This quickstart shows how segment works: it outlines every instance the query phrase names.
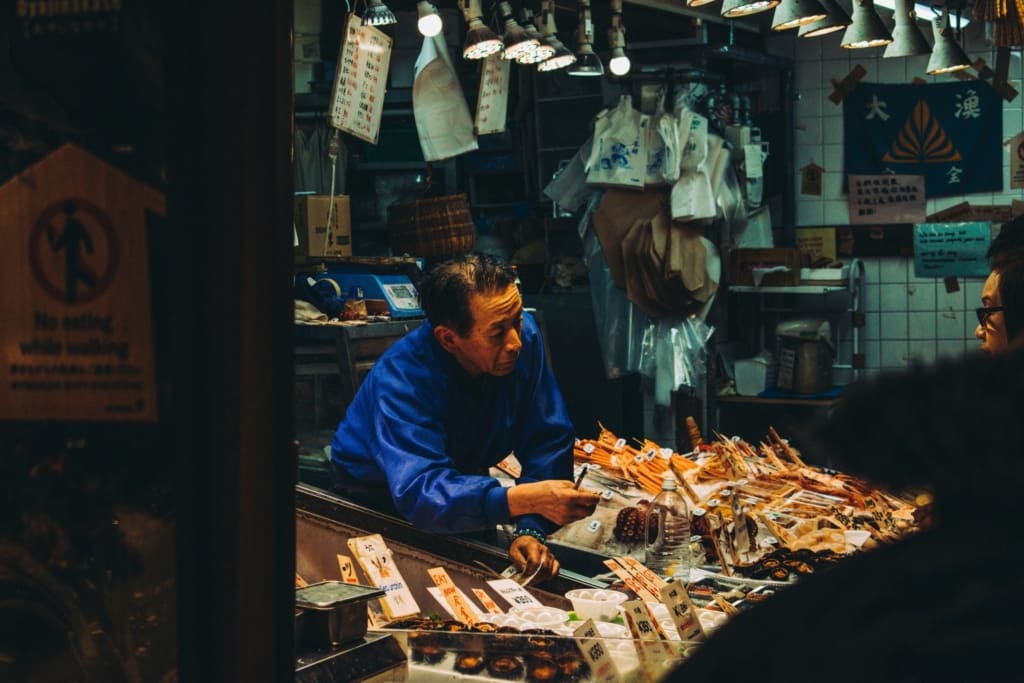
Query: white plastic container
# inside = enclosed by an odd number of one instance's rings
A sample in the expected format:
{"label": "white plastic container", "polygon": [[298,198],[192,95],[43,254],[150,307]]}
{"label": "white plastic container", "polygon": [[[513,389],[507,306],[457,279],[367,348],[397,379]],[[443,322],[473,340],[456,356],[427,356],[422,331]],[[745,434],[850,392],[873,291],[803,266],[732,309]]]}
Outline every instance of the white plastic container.
{"label": "white plastic container", "polygon": [[734,368],[736,390],[739,395],[746,396],[756,396],[767,388],[768,363],[764,358],[755,357],[735,361]]}
{"label": "white plastic container", "polygon": [[596,621],[609,622],[616,618],[619,613],[618,606],[629,597],[624,593],[611,590],[582,588],[568,591],[565,595],[571,602],[574,610],[580,618],[584,620],[590,618]]}

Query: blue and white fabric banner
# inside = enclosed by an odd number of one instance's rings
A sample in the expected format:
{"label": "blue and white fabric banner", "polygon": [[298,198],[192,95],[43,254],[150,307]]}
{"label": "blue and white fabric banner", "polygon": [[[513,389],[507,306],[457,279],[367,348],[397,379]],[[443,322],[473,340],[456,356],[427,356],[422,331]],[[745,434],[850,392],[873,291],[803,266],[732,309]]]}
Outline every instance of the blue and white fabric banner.
{"label": "blue and white fabric banner", "polygon": [[924,176],[927,198],[982,192],[1001,191],[1003,186],[1002,129],[1002,99],[986,82],[975,80],[930,84],[886,84],[860,83],[844,99],[844,174],[892,174]]}

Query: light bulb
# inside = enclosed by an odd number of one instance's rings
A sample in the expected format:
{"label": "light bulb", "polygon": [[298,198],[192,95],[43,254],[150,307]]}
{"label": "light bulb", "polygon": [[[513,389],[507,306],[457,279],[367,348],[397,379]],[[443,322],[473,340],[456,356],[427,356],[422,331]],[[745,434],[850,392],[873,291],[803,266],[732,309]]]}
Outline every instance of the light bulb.
{"label": "light bulb", "polygon": [[417,27],[420,33],[426,37],[432,37],[437,35],[441,32],[443,25],[442,20],[434,5],[426,0],[420,0],[417,5],[418,15]]}
{"label": "light bulb", "polygon": [[612,52],[612,56],[608,64],[610,72],[616,76],[621,76],[627,74],[631,67],[631,62],[628,56],[626,56],[622,48],[615,48]]}

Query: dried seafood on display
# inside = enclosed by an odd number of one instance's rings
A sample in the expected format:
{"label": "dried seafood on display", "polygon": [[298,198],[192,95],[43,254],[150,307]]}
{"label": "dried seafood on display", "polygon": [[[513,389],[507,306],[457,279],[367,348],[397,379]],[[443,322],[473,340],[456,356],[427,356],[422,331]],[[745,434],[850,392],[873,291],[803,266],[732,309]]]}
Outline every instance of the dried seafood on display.
{"label": "dried seafood on display", "polygon": [[600,431],[598,438],[591,440],[577,439],[574,448],[574,457],[577,462],[584,462],[603,476],[619,480],[623,483],[636,486],[653,496],[662,488],[662,474],[670,468],[679,480],[683,472],[698,467],[694,462],[668,448],[663,448],[649,439],[635,440],[639,447],[632,446],[599,423]]}
{"label": "dried seafood on display", "polygon": [[[574,451],[577,463],[587,463],[592,473],[623,488],[634,487],[652,497],[661,489],[662,473],[671,468],[691,506],[693,531],[701,536],[706,563],[720,563],[724,573],[766,574],[762,560],[800,552],[802,561],[791,567],[771,564],[769,574],[787,577],[806,573],[860,547],[889,542],[916,530],[914,503],[874,487],[859,478],[806,464],[801,454],[772,428],[764,441],[757,445],[720,435],[684,456],[647,439],[635,441],[635,447],[602,426],[597,440],[577,440]],[[627,544],[643,542],[646,500],[635,500],[617,512],[614,539]]]}

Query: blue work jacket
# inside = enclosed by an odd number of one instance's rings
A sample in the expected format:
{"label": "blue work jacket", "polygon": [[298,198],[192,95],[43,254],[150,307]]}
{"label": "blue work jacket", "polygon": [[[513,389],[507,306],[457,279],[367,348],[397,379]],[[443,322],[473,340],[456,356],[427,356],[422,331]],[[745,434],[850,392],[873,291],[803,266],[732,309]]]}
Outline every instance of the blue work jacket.
{"label": "blue work jacket", "polygon": [[[492,528],[510,521],[506,490],[487,470],[513,451],[523,468],[519,483],[572,478],[573,429],[560,392],[545,358],[543,342],[538,326],[529,313],[524,313],[521,351],[513,372],[503,378],[485,374],[472,378],[438,342],[428,321],[396,342],[376,362],[353,399],[332,440],[332,460],[355,479],[363,483],[387,485],[398,512],[418,528],[437,533],[453,533]],[[526,515],[515,520],[518,528],[529,528],[548,533],[557,526],[539,515]]]}

